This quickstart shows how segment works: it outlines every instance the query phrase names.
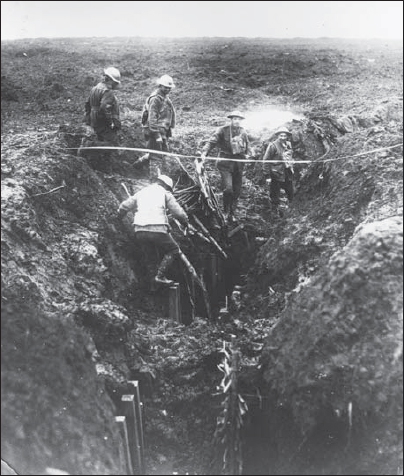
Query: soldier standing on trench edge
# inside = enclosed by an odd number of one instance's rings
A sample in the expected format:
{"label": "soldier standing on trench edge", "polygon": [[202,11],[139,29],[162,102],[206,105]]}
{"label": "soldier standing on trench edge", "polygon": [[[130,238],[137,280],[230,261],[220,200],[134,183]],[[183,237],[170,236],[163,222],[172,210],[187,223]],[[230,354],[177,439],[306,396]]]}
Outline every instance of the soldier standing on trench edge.
{"label": "soldier standing on trench edge", "polygon": [[[231,120],[230,124],[217,129],[203,148],[201,157],[197,159],[203,163],[211,150],[216,147],[219,149],[219,158],[217,161],[217,167],[221,175],[223,194],[223,206],[225,219],[229,224],[235,221],[234,215],[239,197],[241,192],[244,166],[243,160],[252,155],[248,136],[246,131],[241,125],[241,121],[246,118],[238,111],[233,111],[227,117]],[[230,160],[221,160],[221,158],[228,159]]]}
{"label": "soldier standing on trench edge", "polygon": [[[121,75],[118,69],[114,67],[109,67],[104,70],[104,79],[91,89],[85,104],[85,123],[92,128],[96,136],[95,140],[84,136],[81,147],[104,146],[118,146],[118,132],[121,128],[119,105],[114,91],[120,87],[121,81]],[[98,151],[94,164],[98,168],[102,168],[107,171],[111,171],[112,166],[110,162],[111,158],[111,152]],[[77,151],[79,156],[83,155],[81,148]]]}
{"label": "soldier standing on trench edge", "polygon": [[186,213],[176,200],[172,193],[173,186],[173,182],[171,178],[165,175],[159,175],[154,183],[145,187],[138,192],[121,203],[118,209],[118,215],[121,219],[128,211],[134,211],[134,220],[133,222],[136,239],[142,242],[155,244],[164,254],[154,279],[157,284],[169,285],[174,282],[168,279],[165,275],[173,261],[180,255],[180,248],[170,232],[170,227],[167,216],[167,210],[187,228],[189,224],[189,220]]}
{"label": "soldier standing on trench edge", "polygon": [[263,173],[265,177],[270,184],[270,202],[276,214],[282,217],[284,213],[279,209],[280,201],[280,193],[282,188],[285,192],[290,205],[294,197],[294,184],[293,153],[290,140],[292,133],[285,127],[280,127],[275,133],[276,137],[275,141],[269,143],[263,157]]}
{"label": "soldier standing on trench edge", "polygon": [[[168,142],[176,123],[176,112],[169,95],[171,91],[175,86],[172,78],[168,75],[162,75],[157,82],[158,87],[147,99],[143,107],[142,115],[141,119],[144,137],[146,141],[146,148],[152,150],[169,152],[169,146]],[[169,171],[164,160],[164,155],[147,153],[136,161],[136,165],[148,162],[149,166],[149,177],[152,181],[157,177],[158,173],[168,173]]]}

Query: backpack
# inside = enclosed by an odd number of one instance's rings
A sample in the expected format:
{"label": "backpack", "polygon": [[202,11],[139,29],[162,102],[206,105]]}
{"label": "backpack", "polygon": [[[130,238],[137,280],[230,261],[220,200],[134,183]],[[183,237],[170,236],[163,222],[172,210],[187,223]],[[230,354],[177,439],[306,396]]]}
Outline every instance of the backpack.
{"label": "backpack", "polygon": [[149,96],[144,104],[142,111],[141,120],[141,125],[144,126],[147,124],[149,115],[149,106],[150,102],[153,97],[157,96],[157,94],[153,94]]}

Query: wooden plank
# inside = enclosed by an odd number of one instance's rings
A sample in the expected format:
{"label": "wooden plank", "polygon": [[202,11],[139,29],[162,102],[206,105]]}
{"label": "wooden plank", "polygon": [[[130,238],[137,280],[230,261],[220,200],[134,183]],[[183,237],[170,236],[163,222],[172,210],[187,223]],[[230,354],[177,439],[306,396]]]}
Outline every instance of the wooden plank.
{"label": "wooden plank", "polygon": [[137,428],[138,428],[137,417],[135,407],[135,399],[134,395],[122,395],[121,400],[122,408],[122,412],[126,418],[128,432],[129,442],[129,446],[131,454],[133,473],[134,475],[138,475],[142,474],[140,470],[141,458],[140,443]]}
{"label": "wooden plank", "polygon": [[181,308],[180,303],[180,291],[178,283],[175,283],[169,287],[169,315],[170,319],[174,320],[182,324]]}
{"label": "wooden plank", "polygon": [[136,380],[127,382],[132,385],[133,385],[134,389],[134,396],[135,408],[137,419],[137,426],[141,457],[140,464],[140,468],[141,474],[146,474],[145,468],[144,447],[144,443],[143,420],[143,403],[141,403],[139,382]]}
{"label": "wooden plank", "polygon": [[212,253],[208,255],[208,288],[210,296],[211,308],[215,318],[217,317],[219,310],[219,284],[218,261],[218,256]]}
{"label": "wooden plank", "polygon": [[122,438],[123,446],[123,454],[125,462],[126,470],[128,475],[134,475],[132,463],[132,458],[130,448],[129,438],[127,426],[126,421],[126,416],[116,416],[115,421],[117,424]]}
{"label": "wooden plank", "polygon": [[192,300],[191,307],[191,321],[192,323],[195,319],[196,313],[195,315],[196,309],[196,299],[195,286],[195,282],[192,280],[191,279],[190,286],[190,299]]}

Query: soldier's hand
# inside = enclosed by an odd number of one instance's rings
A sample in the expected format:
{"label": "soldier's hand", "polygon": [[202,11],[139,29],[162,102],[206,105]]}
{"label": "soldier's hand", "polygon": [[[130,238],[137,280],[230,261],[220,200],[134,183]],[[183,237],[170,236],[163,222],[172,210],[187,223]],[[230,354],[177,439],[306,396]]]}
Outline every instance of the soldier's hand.
{"label": "soldier's hand", "polygon": [[204,172],[205,171],[204,164],[203,160],[200,158],[196,158],[194,162],[195,163],[195,167],[198,174],[202,175]]}

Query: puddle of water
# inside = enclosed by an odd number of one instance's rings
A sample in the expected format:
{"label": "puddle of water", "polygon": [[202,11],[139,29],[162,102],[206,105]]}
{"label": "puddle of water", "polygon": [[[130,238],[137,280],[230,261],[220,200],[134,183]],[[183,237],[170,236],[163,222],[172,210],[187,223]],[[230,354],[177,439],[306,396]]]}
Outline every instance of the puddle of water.
{"label": "puddle of water", "polygon": [[242,124],[245,129],[250,132],[260,132],[266,130],[274,130],[288,122],[294,120],[300,120],[304,117],[298,114],[298,113],[286,110],[278,109],[274,107],[269,107],[263,110],[250,111],[245,113],[245,119]]}

